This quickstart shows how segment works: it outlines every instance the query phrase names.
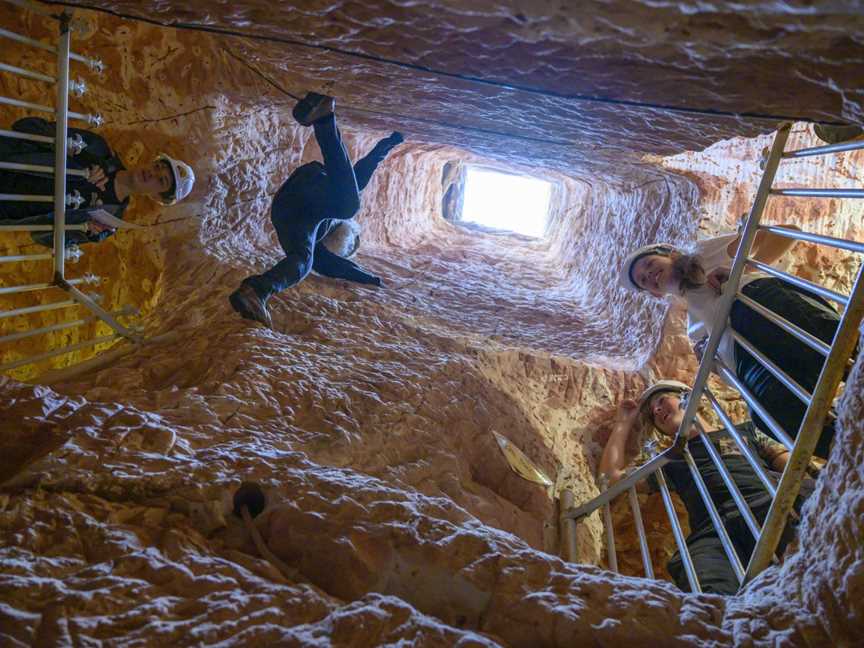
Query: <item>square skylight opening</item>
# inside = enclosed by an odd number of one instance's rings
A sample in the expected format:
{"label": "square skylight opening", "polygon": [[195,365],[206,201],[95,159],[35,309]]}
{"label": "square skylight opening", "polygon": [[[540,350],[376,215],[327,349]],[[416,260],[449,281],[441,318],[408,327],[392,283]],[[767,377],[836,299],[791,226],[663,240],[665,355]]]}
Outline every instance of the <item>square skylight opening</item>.
{"label": "square skylight opening", "polygon": [[552,183],[535,178],[497,171],[486,168],[467,166],[465,176],[463,205],[460,221],[468,223],[473,223],[486,228],[517,233],[532,238],[541,238],[545,234],[548,223],[552,187]]}

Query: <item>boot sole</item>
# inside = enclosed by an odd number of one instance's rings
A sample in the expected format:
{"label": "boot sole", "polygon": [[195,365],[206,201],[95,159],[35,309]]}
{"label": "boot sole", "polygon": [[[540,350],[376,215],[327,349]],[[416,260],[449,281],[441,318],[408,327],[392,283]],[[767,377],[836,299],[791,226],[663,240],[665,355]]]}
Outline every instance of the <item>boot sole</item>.
{"label": "boot sole", "polygon": [[229,297],[229,302],[234,310],[243,318],[249,320],[258,322],[270,327],[272,323],[257,315],[253,310],[249,308],[247,302],[234,292]]}
{"label": "boot sole", "polygon": [[329,116],[332,112],[320,116],[310,120],[309,117],[322,103],[332,100],[329,96],[316,94],[310,99],[305,98],[298,103],[292,111],[292,115],[297,122],[304,126],[309,126],[320,120]]}

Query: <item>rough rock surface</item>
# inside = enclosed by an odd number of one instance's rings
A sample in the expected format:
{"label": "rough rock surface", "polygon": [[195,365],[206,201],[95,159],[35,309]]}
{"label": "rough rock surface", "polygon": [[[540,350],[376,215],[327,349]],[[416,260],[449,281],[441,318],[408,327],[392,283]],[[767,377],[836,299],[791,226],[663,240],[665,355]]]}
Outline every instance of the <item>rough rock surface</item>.
{"label": "rough rock surface", "polygon": [[[556,559],[556,508],[546,492],[512,474],[494,443],[492,428],[507,436],[581,502],[598,493],[593,474],[617,401],[637,393],[655,376],[691,379],[695,364],[684,336],[680,308],[625,294],[614,286],[612,270],[631,246],[658,239],[682,242],[730,227],[753,198],[759,153],[770,137],[725,140],[702,152],[664,155],[763,130],[764,122],[674,118],[627,110],[625,128],[644,135],[637,146],[623,146],[607,111],[560,110],[561,98],[485,86],[368,59],[346,68],[344,54],[181,30],[83,12],[89,26],[77,49],[103,57],[110,68],[83,103],[106,114],[105,133],[130,164],[164,150],[192,161],[200,180],[189,202],[166,211],[138,200],[127,217],[139,223],[173,222],[141,232],[121,234],[87,253],[80,268],[104,274],[107,305],[139,304],[149,333],[169,335],[97,370],[38,386],[4,378],[0,384],[0,503],[0,636],[10,645],[110,642],[173,645],[208,643],[373,645],[377,644],[567,646],[652,640],[659,645],[853,645],[862,630],[862,486],[864,377],[857,366],[843,399],[841,440],[805,514],[799,549],[735,598],[683,594],[670,584],[611,574],[601,568],[601,530],[595,515],[580,525],[580,565]],[[152,17],[205,22],[299,40],[309,34],[335,48],[356,34],[356,49],[380,58],[410,39],[420,51],[411,64],[495,79],[530,78],[546,91],[583,87],[554,70],[586,69],[585,87],[656,102],[670,91],[659,83],[637,85],[639,46],[670,13],[694,30],[696,49],[677,46],[663,59],[677,71],[700,56],[719,70],[720,27],[740,26],[741,44],[725,61],[752,63],[751,47],[772,33],[801,66],[813,63],[813,87],[836,66],[837,94],[801,90],[795,116],[856,118],[860,90],[843,74],[858,51],[859,22],[840,2],[836,14],[816,21],[803,4],[730,15],[731,5],[690,14],[664,3],[654,23],[642,7],[615,20],[595,6],[594,28],[636,34],[627,45],[597,37],[593,56],[616,51],[618,66],[586,65],[592,49],[563,44],[576,22],[540,20],[541,8],[524,9],[510,38],[499,25],[520,8],[472,13],[442,4],[438,20],[423,22],[411,3],[309,9],[285,22],[284,10],[238,3],[179,9],[155,1],[142,10]],[[350,154],[359,156],[390,128],[405,129],[410,140],[384,163],[363,196],[364,245],[358,261],[385,279],[380,290],[314,277],[272,300],[274,331],[238,319],[224,299],[243,277],[279,259],[279,249],[267,216],[272,195],[294,167],[320,155],[308,132],[290,120],[291,93],[311,86],[338,94]],[[553,218],[546,241],[470,233],[440,219],[442,170],[449,160],[484,160],[530,168],[556,181]],[[246,478],[266,486],[271,506],[259,521],[270,545],[300,575],[288,579],[259,557],[230,511],[231,492]],[[768,217],[861,240],[861,211],[833,201],[777,202]],[[791,183],[860,185],[861,154],[792,164],[781,178]],[[848,289],[855,262],[800,243],[789,263],[800,273]],[[693,86],[687,100],[741,112],[765,105],[742,80],[739,101],[682,71],[669,87]],[[600,154],[590,171],[573,111],[597,134],[607,123],[619,165]],[[672,547],[658,501],[644,501],[658,576]],[[47,38],[51,21],[3,9],[1,25]],[[619,552],[625,574],[641,574],[633,537],[621,524]],[[451,58],[434,58],[422,47],[461,25]],[[473,55],[478,21],[498,69]],[[36,280],[41,267],[7,267],[2,281]],[[398,97],[398,109],[427,122],[361,113],[358,108],[388,109]],[[27,355],[60,344],[60,336],[47,336],[11,353]],[[39,85],[17,81],[12,91],[47,102]],[[522,139],[480,131],[492,122],[507,126]],[[80,352],[37,369],[59,368],[89,357]],[[16,322],[20,328],[54,322],[47,315]],[[813,144],[807,126],[799,125],[796,144]],[[31,294],[9,302],[22,307],[46,296]],[[123,11],[142,11],[140,4],[103,3]],[[558,133],[568,146],[534,141]],[[732,63],[719,78],[739,81]],[[770,57],[760,70],[782,74]],[[795,24],[815,34],[810,41],[792,29]],[[520,56],[537,64],[520,72]]]}
{"label": "rough rock surface", "polygon": [[231,50],[284,90],[295,93],[310,87],[331,91],[350,107],[352,120],[386,129],[397,119],[402,130],[423,134],[432,141],[468,146],[484,154],[579,174],[592,174],[601,169],[617,176],[623,159],[633,152],[670,153],[701,148],[728,136],[771,131],[779,119],[803,118],[851,122],[864,122],[864,98],[857,69],[864,54],[864,22],[859,1],[849,0],[814,5],[804,0],[747,3],[731,2],[569,2],[522,0],[433,1],[420,4],[398,0],[320,0],[275,5],[261,0],[179,3],[168,1],[105,0],[76,3],[190,28],[249,35],[250,40],[232,39]]}

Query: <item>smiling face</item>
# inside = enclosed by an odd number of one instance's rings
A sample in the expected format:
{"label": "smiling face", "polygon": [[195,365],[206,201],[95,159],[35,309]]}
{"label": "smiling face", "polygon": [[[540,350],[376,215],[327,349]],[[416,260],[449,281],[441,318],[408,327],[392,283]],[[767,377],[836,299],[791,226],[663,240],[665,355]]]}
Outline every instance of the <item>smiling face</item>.
{"label": "smiling face", "polygon": [[679,282],[675,275],[673,258],[667,255],[649,254],[638,259],[632,266],[631,273],[633,279],[639,287],[657,297],[667,294],[673,294],[677,292]]}
{"label": "smiling face", "polygon": [[173,174],[168,164],[160,159],[150,164],[129,170],[132,181],[132,193],[143,194],[162,194],[170,190],[173,183]]}

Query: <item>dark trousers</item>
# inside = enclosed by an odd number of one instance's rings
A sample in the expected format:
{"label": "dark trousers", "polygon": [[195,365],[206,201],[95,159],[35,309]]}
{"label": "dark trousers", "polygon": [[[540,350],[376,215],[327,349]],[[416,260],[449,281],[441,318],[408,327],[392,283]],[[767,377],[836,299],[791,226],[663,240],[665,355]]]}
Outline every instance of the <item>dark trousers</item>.
{"label": "dark trousers", "polygon": [[[739,588],[739,584],[719,537],[713,526],[692,532],[687,540],[687,545],[701,589],[705,593],[725,594],[730,595],[735,594]],[[756,542],[745,521],[739,514],[725,520],[725,527],[745,571]],[[677,551],[667,565],[669,573],[680,589],[686,592],[690,591],[689,583],[680,555]],[[793,537],[796,529],[788,522],[778,544],[777,553],[781,554]],[[754,517],[762,524],[767,514],[770,504],[766,504],[752,509]],[[798,509],[803,498],[798,499]]]}
{"label": "dark trousers", "polygon": [[[730,312],[730,321],[733,328],[805,389],[812,393],[824,363],[824,357],[742,303],[735,301]],[[830,303],[774,278],[756,279],[741,290],[747,296],[830,345],[839,324],[839,316]],[[807,407],[750,354],[735,343],[736,372],[739,378],[791,438],[795,440]],[[815,451],[816,456],[827,458],[834,433],[834,420],[827,420]],[[771,436],[769,429],[754,412],[752,418],[759,428]]]}
{"label": "dark trousers", "polygon": [[247,278],[244,283],[251,284],[260,298],[265,299],[302,281],[313,268],[315,247],[318,240],[319,226],[328,219],[345,220],[352,218],[360,208],[360,193],[367,185],[379,163],[384,159],[394,145],[386,139],[379,142],[371,152],[352,166],[333,115],[314,124],[315,136],[323,156],[323,163],[313,162],[299,167],[275,194],[271,209],[271,220],[286,257],[262,274]]}

